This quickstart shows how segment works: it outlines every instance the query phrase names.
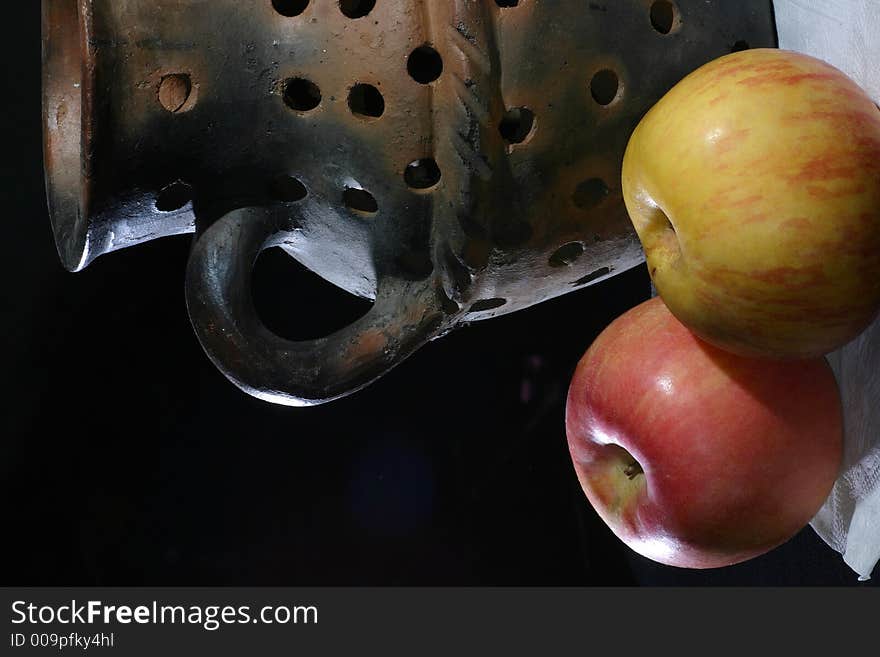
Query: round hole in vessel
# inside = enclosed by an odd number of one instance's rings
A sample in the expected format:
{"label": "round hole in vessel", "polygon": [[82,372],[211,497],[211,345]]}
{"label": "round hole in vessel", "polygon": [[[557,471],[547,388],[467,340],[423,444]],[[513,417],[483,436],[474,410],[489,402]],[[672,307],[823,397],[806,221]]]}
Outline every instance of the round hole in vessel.
{"label": "round hole in vessel", "polygon": [[363,189],[350,187],[346,187],[343,193],[343,201],[346,207],[361,214],[368,215],[373,215],[377,213],[379,208],[375,197],[370,193]]}
{"label": "round hole in vessel", "polygon": [[339,5],[340,9],[345,16],[352,19],[362,18],[368,15],[374,8],[376,4],[376,0],[339,0]]}
{"label": "round hole in vessel", "polygon": [[349,93],[348,102],[350,110],[356,115],[367,118],[379,118],[385,113],[385,103],[384,98],[378,88],[370,84],[358,83],[352,87]]}
{"label": "round hole in vessel", "polygon": [[182,181],[176,181],[163,188],[158,194],[155,206],[159,212],[173,212],[181,209],[191,202],[193,193],[192,187],[188,184]]}
{"label": "round hole in vessel", "polygon": [[434,158],[424,158],[412,162],[407,166],[404,175],[405,181],[410,188],[418,190],[426,190],[432,188],[438,184],[442,175],[441,171]]}
{"label": "round hole in vessel", "polygon": [[164,76],[160,83],[158,93],[158,99],[163,108],[170,113],[178,113],[190,108],[188,106],[192,95],[193,87],[191,79],[189,75],[184,73],[177,73]]}
{"label": "round hole in vessel", "polygon": [[559,267],[568,266],[572,264],[583,255],[585,249],[583,244],[579,242],[571,242],[560,247],[549,259],[549,264],[553,267]]}
{"label": "round hole in vessel", "polygon": [[272,0],[272,5],[276,12],[285,17],[293,17],[302,14],[308,6],[310,0]]}
{"label": "round hole in vessel", "polygon": [[658,33],[665,35],[670,34],[677,26],[680,21],[678,8],[674,3],[668,0],[657,0],[652,5],[650,9],[650,14],[651,24]]}
{"label": "round hole in vessel", "polygon": [[270,182],[270,193],[275,200],[288,203],[298,202],[306,198],[308,194],[308,190],[302,182],[294,176],[286,175],[282,175],[277,177]]}
{"label": "round hole in vessel", "polygon": [[535,114],[527,107],[510,108],[503,117],[499,125],[499,131],[501,135],[508,143],[515,144],[519,144],[525,142],[532,134],[535,124]]}
{"label": "round hole in vessel", "polygon": [[620,90],[620,81],[616,72],[610,69],[602,69],[595,74],[592,79],[590,85],[591,94],[596,103],[602,106],[608,106],[618,97]]}
{"label": "round hole in vessel", "polygon": [[424,45],[415,49],[408,58],[407,67],[408,72],[415,81],[421,84],[429,84],[439,78],[443,70],[443,62],[441,56],[434,48],[429,45]]}
{"label": "round hole in vessel", "polygon": [[313,110],[319,106],[322,98],[320,90],[318,86],[310,80],[299,77],[295,77],[287,80],[284,84],[283,96],[284,100],[288,107],[297,111],[306,112]]}

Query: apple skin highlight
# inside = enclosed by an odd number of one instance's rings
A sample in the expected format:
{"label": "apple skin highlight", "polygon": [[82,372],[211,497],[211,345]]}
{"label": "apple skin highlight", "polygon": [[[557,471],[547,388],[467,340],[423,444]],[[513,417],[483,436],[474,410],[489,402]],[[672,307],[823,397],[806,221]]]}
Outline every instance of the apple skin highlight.
{"label": "apple skin highlight", "polygon": [[568,443],[577,477],[589,501],[611,530],[633,550],[659,563],[688,568],[722,567],[750,559],[779,546],[807,525],[826,499],[839,473],[842,454],[842,422],[839,392],[832,372],[824,358],[792,361],[747,358],[723,351],[697,338],[670,313],[659,297],[639,305],[613,322],[596,340],[578,364],[568,392],[566,416]]}
{"label": "apple skin highlight", "polygon": [[776,358],[803,358],[828,354],[853,339],[869,325],[880,308],[880,110],[860,87],[828,63],[797,53],[769,48],[738,52],[708,63],[682,80],[648,112],[631,136],[623,163],[622,186],[627,210],[643,245],[652,279],[671,312],[704,339],[739,354]]}

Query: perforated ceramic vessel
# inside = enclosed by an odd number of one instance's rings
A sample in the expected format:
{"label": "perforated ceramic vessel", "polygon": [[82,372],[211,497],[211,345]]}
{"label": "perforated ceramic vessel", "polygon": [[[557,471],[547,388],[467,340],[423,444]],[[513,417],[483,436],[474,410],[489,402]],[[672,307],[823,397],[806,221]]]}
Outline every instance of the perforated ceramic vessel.
{"label": "perforated ceramic vessel", "polygon": [[[702,64],[739,47],[776,45],[771,1],[514,0],[43,0],[45,160],[51,216],[59,253],[67,269],[79,270],[103,254],[164,236],[196,233],[185,285],[192,324],[208,355],[225,375],[249,394],[281,404],[311,405],[341,397],[372,382],[421,346],[461,324],[512,312],[596,282],[640,263],[643,256],[622,204],[618,175],[628,137],[643,114],[679,79]],[[270,333],[257,317],[250,294],[251,269],[260,251],[276,245],[330,282],[376,303],[362,319],[324,339],[290,342]]]}

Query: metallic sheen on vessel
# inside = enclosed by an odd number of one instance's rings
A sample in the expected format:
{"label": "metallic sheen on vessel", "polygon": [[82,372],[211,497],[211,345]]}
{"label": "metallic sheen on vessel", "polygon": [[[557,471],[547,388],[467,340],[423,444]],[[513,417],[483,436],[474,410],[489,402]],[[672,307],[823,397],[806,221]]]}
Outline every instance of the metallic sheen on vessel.
{"label": "metallic sheen on vessel", "polygon": [[[209,357],[229,379],[249,394],[276,403],[305,407],[343,397],[374,381],[426,343],[465,323],[513,312],[597,282],[641,263],[644,256],[626,214],[620,191],[620,167],[629,135],[649,108],[689,71],[736,48],[775,46],[771,0],[659,0],[444,0],[42,0],[45,162],[51,219],[61,261],[71,271],[81,270],[100,255],[168,235],[196,234],[186,274],[186,296],[193,327]],[[362,319],[325,338],[294,343],[271,333],[258,318],[250,293],[252,269],[261,250],[277,246],[331,283],[375,303]]]}

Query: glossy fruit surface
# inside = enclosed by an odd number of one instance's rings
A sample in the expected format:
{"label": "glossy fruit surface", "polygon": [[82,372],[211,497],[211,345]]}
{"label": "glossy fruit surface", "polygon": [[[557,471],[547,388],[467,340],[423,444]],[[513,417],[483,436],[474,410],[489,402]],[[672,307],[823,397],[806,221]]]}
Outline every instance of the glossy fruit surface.
{"label": "glossy fruit surface", "polygon": [[708,63],[680,82],[645,116],[631,137],[623,164],[622,186],[627,208],[641,240],[656,288],[674,315],[707,341],[737,353],[782,358],[826,355],[863,332],[880,308],[880,111],[864,91],[836,68],[806,55],[779,50],[763,49],[739,52]]}
{"label": "glossy fruit surface", "polygon": [[673,317],[658,297],[634,308],[613,322],[596,340],[579,363],[569,389],[565,419],[569,447],[578,479],[590,502],[612,531],[636,552],[661,563],[688,568],[720,567],[746,560],[778,546],[806,526],[828,496],[841,465],[842,425],[839,392],[831,370],[824,358],[796,361],[746,358],[726,352],[698,339]]}

